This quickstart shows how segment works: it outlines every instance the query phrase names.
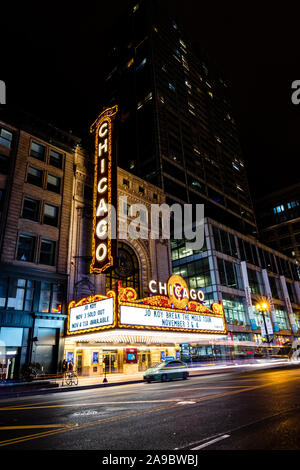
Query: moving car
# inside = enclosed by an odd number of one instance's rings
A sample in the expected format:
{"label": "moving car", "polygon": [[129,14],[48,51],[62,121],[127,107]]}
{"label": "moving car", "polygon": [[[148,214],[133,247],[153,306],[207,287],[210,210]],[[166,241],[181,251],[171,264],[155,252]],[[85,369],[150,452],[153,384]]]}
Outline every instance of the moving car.
{"label": "moving car", "polygon": [[189,375],[187,368],[187,364],[181,361],[177,360],[172,360],[168,361],[163,361],[156,364],[144,372],[144,380],[149,383],[152,381],[164,381],[176,379],[178,378],[187,379]]}

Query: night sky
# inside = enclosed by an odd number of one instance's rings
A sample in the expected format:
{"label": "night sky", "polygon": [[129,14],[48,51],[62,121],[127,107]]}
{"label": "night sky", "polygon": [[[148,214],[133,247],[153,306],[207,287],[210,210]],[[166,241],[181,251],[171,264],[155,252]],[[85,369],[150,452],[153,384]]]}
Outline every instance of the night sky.
{"label": "night sky", "polygon": [[[220,66],[231,85],[233,111],[239,130],[239,134],[253,195],[262,194],[289,184],[299,182],[300,134],[300,105],[293,105],[291,101],[291,83],[300,78],[300,40],[299,35],[300,7],[291,7],[288,3],[272,4],[262,8],[262,2],[238,2],[238,7],[231,2],[206,2],[199,0],[160,0],[168,2],[170,9],[182,24],[193,42],[205,50]],[[101,68],[101,56],[105,50],[105,41],[101,40],[106,28],[128,0],[110,0],[110,2],[99,1],[78,3],[70,2],[24,2],[7,13],[6,27],[1,30],[1,79],[7,83],[7,103],[16,105],[45,119],[57,126],[78,134],[88,128],[102,108],[102,90],[98,73]]]}

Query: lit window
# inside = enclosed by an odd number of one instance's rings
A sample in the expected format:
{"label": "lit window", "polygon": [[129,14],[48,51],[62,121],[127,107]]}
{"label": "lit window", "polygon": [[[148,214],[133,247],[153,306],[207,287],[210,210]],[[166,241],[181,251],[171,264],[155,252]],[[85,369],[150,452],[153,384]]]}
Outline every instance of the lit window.
{"label": "lit window", "polygon": [[33,141],[31,144],[31,149],[30,156],[31,156],[38,159],[42,161],[44,161],[45,153],[45,147]]}
{"label": "lit window", "polygon": [[4,146],[8,148],[11,148],[12,137],[13,135],[12,133],[8,131],[3,128],[1,128],[0,133],[0,145]]}
{"label": "lit window", "polygon": [[57,168],[62,169],[63,157],[63,155],[62,154],[57,152],[53,150],[50,150],[50,153],[49,164],[56,167]]}
{"label": "lit window", "polygon": [[285,210],[283,205],[280,205],[274,208],[273,209],[274,214],[283,212]]}
{"label": "lit window", "polygon": [[30,166],[28,167],[27,178],[27,183],[42,187],[43,185],[43,171],[39,169]]}
{"label": "lit window", "polygon": [[139,8],[139,4],[136,4],[133,8],[133,12],[136,12]]}
{"label": "lit window", "polygon": [[174,21],[173,23],[173,28],[176,30],[178,30],[178,26]]}
{"label": "lit window", "polygon": [[30,235],[21,234],[19,237],[18,244],[17,259],[19,260],[31,262],[33,261],[34,257],[35,237]]}
{"label": "lit window", "polygon": [[147,61],[147,60],[145,57],[140,64],[136,67],[136,71],[137,71],[143,68]]}
{"label": "lit window", "polygon": [[52,191],[58,193],[60,193],[61,180],[59,177],[52,175],[48,174],[47,179],[47,190]]}
{"label": "lit window", "polygon": [[175,86],[171,83],[169,81],[168,85],[170,90],[171,89],[172,91],[176,91],[176,90]]}
{"label": "lit window", "polygon": [[128,67],[129,69],[134,62],[134,59],[132,58],[128,61],[127,65],[127,69]]}
{"label": "lit window", "polygon": [[54,226],[57,226],[58,224],[58,207],[49,204],[45,204],[44,207],[44,212],[43,223],[46,224]]}

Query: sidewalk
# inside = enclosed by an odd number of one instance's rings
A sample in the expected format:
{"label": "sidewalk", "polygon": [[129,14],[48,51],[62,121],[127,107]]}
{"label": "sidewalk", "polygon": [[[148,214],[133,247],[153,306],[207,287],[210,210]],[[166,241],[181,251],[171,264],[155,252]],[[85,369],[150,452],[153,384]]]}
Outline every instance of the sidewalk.
{"label": "sidewalk", "polygon": [[[94,388],[98,388],[132,384],[143,382],[143,376],[144,372],[140,372],[135,374],[110,374],[106,375],[107,382],[103,382],[105,375],[100,375],[96,377],[78,377],[78,385],[68,386],[62,384],[62,378],[19,384],[0,384],[0,400],[3,399],[24,396],[28,396],[40,394],[73,391],[86,390]],[[289,366],[294,365],[290,362],[285,360],[277,361],[256,362],[251,364],[232,364],[228,365],[224,364],[210,364],[189,368],[189,372],[190,378],[198,376],[203,376],[207,375],[225,373],[239,370],[240,372],[257,368],[267,368]]]}

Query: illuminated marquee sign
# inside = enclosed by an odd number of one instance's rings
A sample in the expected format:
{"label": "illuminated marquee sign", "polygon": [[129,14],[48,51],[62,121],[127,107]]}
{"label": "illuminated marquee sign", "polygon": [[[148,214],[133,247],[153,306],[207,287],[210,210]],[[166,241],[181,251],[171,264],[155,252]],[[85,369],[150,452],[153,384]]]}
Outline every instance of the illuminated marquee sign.
{"label": "illuminated marquee sign", "polygon": [[154,309],[142,307],[120,305],[120,325],[143,327],[148,329],[173,330],[178,331],[205,332],[216,333],[220,332],[224,333],[225,327],[224,318],[218,316],[194,314],[189,312],[184,312],[158,309]]}
{"label": "illuminated marquee sign", "polygon": [[227,330],[223,306],[219,303],[215,303],[209,308],[202,303],[204,296],[202,291],[189,290],[187,283],[180,275],[172,275],[165,284],[152,280],[149,285],[151,296],[141,299],[137,299],[137,294],[135,290],[131,288],[122,288],[119,284],[118,319],[117,323],[119,328],[125,328],[142,329],[166,331],[176,331],[194,333],[220,334],[224,335],[227,334]]}
{"label": "illuminated marquee sign", "polygon": [[111,297],[98,295],[82,299],[77,303],[74,301],[70,302],[68,310],[68,325],[67,334],[71,335],[97,331],[115,327],[115,293],[110,292]]}
{"label": "illuminated marquee sign", "polygon": [[204,301],[204,293],[200,290],[193,289],[189,289],[187,283],[181,276],[177,275],[172,275],[169,279],[167,283],[159,282],[155,280],[151,280],[149,283],[149,289],[151,293],[156,294],[164,295],[168,295],[173,302],[173,305],[178,308],[184,308],[188,304],[189,300],[196,300],[201,302]]}
{"label": "illuminated marquee sign", "polygon": [[117,167],[113,140],[114,118],[118,110],[117,106],[104,110],[91,127],[91,132],[95,134],[95,162],[94,179],[93,224],[92,255],[92,262],[90,268],[90,273],[101,273],[113,266],[115,253],[114,252],[116,245],[115,240],[112,242],[112,210],[116,210],[116,202],[112,186],[116,186],[116,175]]}
{"label": "illuminated marquee sign", "polygon": [[[190,291],[184,279],[177,275],[172,275],[166,284],[161,284],[162,292],[166,291],[169,295],[152,295],[139,300],[136,290],[130,287],[123,287],[119,280],[117,292],[109,291],[106,296],[99,295],[82,299],[78,302],[72,301],[69,305],[68,326],[67,335],[89,333],[104,330],[109,328],[154,330],[166,331],[226,335],[227,331],[224,311],[221,303],[212,303],[211,308],[192,298],[198,294]],[[154,282],[150,281],[154,290]]]}

